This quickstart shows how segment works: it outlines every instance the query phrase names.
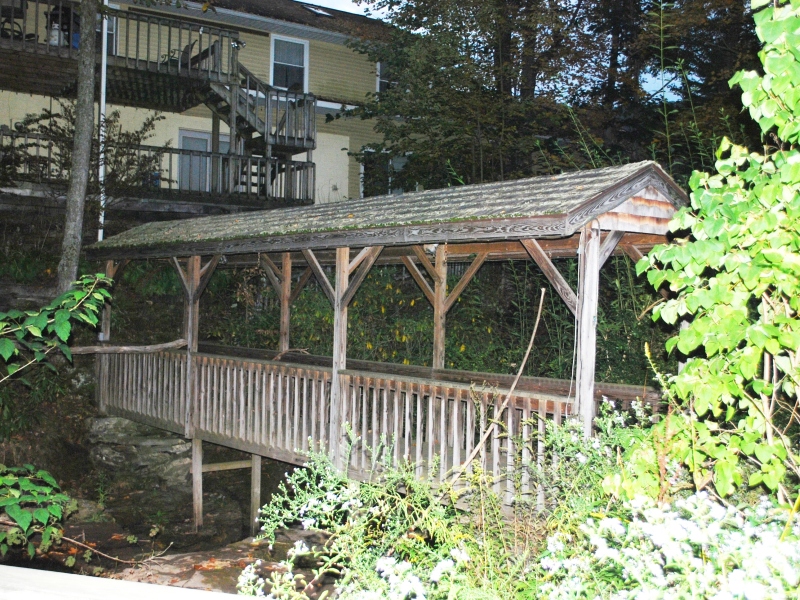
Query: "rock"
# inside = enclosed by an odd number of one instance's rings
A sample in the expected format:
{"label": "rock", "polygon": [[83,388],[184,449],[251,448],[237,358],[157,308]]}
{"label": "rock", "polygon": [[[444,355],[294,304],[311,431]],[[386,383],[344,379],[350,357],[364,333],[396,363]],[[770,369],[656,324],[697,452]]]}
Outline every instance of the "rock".
{"label": "rock", "polygon": [[134,476],[140,481],[152,482],[163,487],[184,487],[188,484],[191,461],[191,443],[183,438],[166,431],[117,417],[89,418],[87,425],[87,442],[91,445],[90,458],[92,462],[98,469],[113,473],[115,479],[123,479],[129,476]]}

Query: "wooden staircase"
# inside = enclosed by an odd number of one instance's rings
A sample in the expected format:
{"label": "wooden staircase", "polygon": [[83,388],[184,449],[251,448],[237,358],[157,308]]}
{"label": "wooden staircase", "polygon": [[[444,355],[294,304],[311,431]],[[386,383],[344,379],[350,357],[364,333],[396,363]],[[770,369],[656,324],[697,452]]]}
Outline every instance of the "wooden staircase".
{"label": "wooden staircase", "polygon": [[290,160],[294,155],[311,151],[316,148],[315,101],[314,95],[275,88],[265,83],[244,67],[239,64],[240,84],[232,90],[230,85],[209,81],[204,103],[224,122],[230,126],[235,117],[235,135],[244,141],[245,154],[269,157],[280,157]]}

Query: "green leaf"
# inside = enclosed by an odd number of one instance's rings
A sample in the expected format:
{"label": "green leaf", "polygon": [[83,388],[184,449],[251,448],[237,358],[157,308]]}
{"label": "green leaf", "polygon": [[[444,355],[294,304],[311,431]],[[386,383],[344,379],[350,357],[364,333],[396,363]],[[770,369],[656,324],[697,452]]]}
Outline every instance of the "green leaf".
{"label": "green leaf", "polygon": [[17,525],[27,534],[29,528],[31,524],[33,517],[30,512],[23,509],[17,504],[12,504],[5,507],[6,512]]}
{"label": "green leaf", "polygon": [[0,340],[0,354],[4,361],[8,361],[12,355],[16,354],[16,348],[13,342],[5,337]]}
{"label": "green leaf", "polygon": [[47,525],[50,518],[50,514],[48,510],[43,508],[36,508],[33,513],[34,519],[38,521],[43,525]]}
{"label": "green leaf", "polygon": [[48,512],[53,515],[57,519],[61,519],[63,514],[61,505],[57,504],[49,504],[47,507]]}

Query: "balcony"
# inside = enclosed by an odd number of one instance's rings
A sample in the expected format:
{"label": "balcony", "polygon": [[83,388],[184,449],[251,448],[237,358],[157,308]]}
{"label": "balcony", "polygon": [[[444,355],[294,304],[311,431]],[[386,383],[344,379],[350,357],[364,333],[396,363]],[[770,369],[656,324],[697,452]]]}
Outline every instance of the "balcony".
{"label": "balcony", "polygon": [[[110,102],[163,110],[183,110],[202,102],[202,85],[209,81],[227,84],[237,79],[238,32],[134,11],[108,9],[108,97]],[[82,31],[77,3],[64,0],[0,0],[0,63],[11,66],[0,73],[0,89],[47,95],[67,96],[74,95],[77,75],[77,50]],[[91,29],[97,37],[98,63],[100,59],[99,19]],[[32,61],[30,54],[38,55]]]}
{"label": "balcony", "polygon": [[[315,184],[315,166],[312,162],[288,160],[272,157],[247,156],[148,146],[129,147],[109,144],[106,150],[106,191],[111,206],[132,199],[152,201],[178,201],[217,205],[234,209],[260,209],[313,203]],[[68,165],[57,144],[42,136],[28,133],[0,131],[0,187],[23,189],[40,193],[64,193],[68,180]],[[99,191],[95,176],[91,187]]]}

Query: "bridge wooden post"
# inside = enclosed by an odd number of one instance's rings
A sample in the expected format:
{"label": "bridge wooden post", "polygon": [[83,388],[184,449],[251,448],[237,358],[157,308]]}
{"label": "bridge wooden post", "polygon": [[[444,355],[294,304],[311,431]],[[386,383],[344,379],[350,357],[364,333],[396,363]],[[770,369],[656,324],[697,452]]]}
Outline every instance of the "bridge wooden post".
{"label": "bridge wooden post", "polygon": [[[109,365],[110,356],[107,354],[97,354],[95,364],[96,382],[96,402],[100,413],[104,414],[105,407],[107,403]],[[112,308],[110,303],[106,302],[103,307],[100,323],[100,330],[98,334],[98,341],[103,342],[108,342],[111,338],[111,314]],[[117,273],[128,261],[121,261],[107,260],[105,268],[105,276],[113,279]]]}
{"label": "bridge wooden post", "polygon": [[595,406],[594,395],[596,352],[596,337],[597,311],[599,288],[600,246],[601,235],[598,222],[595,220],[586,225],[581,231],[578,251],[579,267],[578,296],[576,393],[577,410],[582,420],[584,435],[588,437],[592,434]]}
{"label": "bridge wooden post", "polygon": [[335,283],[333,305],[334,314],[331,399],[330,410],[330,451],[335,465],[343,471],[347,466],[343,464],[344,456],[342,438],[342,426],[344,415],[344,399],[346,395],[339,376],[340,372],[346,369],[347,334],[347,303],[343,300],[348,287],[349,277],[349,248],[336,248]]}
{"label": "bridge wooden post", "polygon": [[281,311],[280,318],[280,333],[279,352],[285,352],[289,350],[290,346],[290,332],[291,298],[292,293],[291,284],[291,279],[292,261],[290,252],[284,252],[282,258],[282,276],[280,294],[280,307]]}
{"label": "bridge wooden post", "polygon": [[203,266],[199,254],[187,258],[185,272],[177,258],[173,257],[171,261],[179,276],[184,292],[184,320],[183,335],[187,342],[186,383],[185,437],[190,438],[192,442],[192,483],[195,532],[203,525],[202,494],[202,461],[203,455],[202,440],[194,436],[196,415],[195,411],[197,395],[196,377],[194,371],[194,354],[198,351],[199,309],[200,299],[220,259],[220,255],[216,255]]}
{"label": "bridge wooden post", "polygon": [[445,333],[446,309],[445,305],[447,294],[447,250],[445,244],[438,244],[435,251],[433,303],[434,316],[433,348],[432,368],[437,369],[443,369],[445,361]]}

